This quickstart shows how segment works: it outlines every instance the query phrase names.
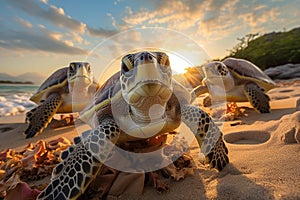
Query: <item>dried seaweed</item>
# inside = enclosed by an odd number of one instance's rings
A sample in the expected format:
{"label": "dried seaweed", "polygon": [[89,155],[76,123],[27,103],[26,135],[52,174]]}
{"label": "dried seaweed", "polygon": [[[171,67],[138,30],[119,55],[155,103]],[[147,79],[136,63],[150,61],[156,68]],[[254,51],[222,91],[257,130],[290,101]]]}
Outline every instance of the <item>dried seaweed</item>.
{"label": "dried seaweed", "polygon": [[0,152],[0,197],[6,197],[7,200],[9,196],[13,197],[9,199],[13,199],[19,195],[18,192],[25,192],[20,196],[28,196],[28,199],[31,198],[30,195],[38,194],[37,190],[32,189],[25,183],[33,181],[40,180],[49,175],[51,175],[53,169],[60,161],[60,153],[72,143],[69,140],[63,137],[58,138],[58,139],[48,142],[42,140],[38,140],[35,144],[29,143],[23,151],[17,152],[14,150],[10,149]]}

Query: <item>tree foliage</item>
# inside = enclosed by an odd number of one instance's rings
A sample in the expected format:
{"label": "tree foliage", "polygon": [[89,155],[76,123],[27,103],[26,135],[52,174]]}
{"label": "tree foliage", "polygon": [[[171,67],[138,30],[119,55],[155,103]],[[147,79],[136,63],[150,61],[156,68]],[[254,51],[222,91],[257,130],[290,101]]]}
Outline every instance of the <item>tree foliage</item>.
{"label": "tree foliage", "polygon": [[233,57],[246,59],[252,62],[258,66],[263,70],[267,68],[285,64],[290,63],[300,63],[300,28],[296,28],[286,32],[276,32],[268,33],[263,35],[255,34],[248,34],[242,38],[238,38],[239,43],[230,50],[229,51],[229,55],[226,57]]}

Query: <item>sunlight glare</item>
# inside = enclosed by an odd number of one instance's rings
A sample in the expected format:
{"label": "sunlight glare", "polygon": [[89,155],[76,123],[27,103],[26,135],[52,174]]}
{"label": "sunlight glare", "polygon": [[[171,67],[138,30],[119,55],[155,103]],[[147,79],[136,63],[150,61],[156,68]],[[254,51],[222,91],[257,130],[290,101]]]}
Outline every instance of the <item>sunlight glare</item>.
{"label": "sunlight glare", "polygon": [[181,56],[180,55],[168,52],[169,60],[170,58],[170,63],[172,70],[173,74],[177,74],[184,73],[186,68],[190,67],[192,64],[186,60]]}

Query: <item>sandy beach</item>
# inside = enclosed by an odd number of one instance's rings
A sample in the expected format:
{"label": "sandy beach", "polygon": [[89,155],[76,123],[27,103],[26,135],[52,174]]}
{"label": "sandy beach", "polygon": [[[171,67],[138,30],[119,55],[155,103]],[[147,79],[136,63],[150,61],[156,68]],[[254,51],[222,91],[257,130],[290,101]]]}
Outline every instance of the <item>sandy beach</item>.
{"label": "sandy beach", "polygon": [[[199,149],[195,140],[190,147],[190,154],[193,158],[196,166],[194,175],[189,176],[180,181],[169,181],[170,189],[166,192],[160,193],[150,186],[145,187],[141,196],[134,196],[130,194],[121,194],[118,199],[170,199],[174,200],[179,199],[289,199],[300,199],[300,118],[300,105],[297,109],[297,102],[300,97],[300,80],[294,80],[278,81],[279,87],[267,92],[271,99],[271,113],[267,114],[259,114],[254,111],[249,103],[238,103],[238,106],[244,108],[244,115],[239,117],[235,120],[225,122],[222,131],[229,151],[230,163],[220,172],[211,170],[202,164],[199,158]],[[47,141],[53,140],[59,137],[63,136],[71,140],[82,131],[90,128],[86,125],[81,123],[75,126],[64,127],[53,129],[49,127],[42,133],[31,139],[25,139],[23,133],[26,128],[25,119],[25,114],[14,116],[0,117],[0,150],[3,151],[9,148],[17,150],[23,150],[30,142],[34,143],[41,139]],[[43,180],[46,184],[50,177],[48,177]]]}

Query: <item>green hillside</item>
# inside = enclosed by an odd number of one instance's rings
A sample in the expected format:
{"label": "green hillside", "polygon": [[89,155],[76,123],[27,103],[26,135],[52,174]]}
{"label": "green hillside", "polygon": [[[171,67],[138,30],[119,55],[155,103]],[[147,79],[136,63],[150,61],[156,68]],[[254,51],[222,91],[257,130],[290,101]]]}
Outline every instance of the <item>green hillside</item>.
{"label": "green hillside", "polygon": [[286,32],[276,32],[268,33],[258,37],[257,38],[258,34],[249,34],[244,37],[245,38],[237,39],[241,42],[235,46],[231,51],[230,49],[230,55],[226,57],[244,58],[252,62],[258,66],[263,70],[267,68],[285,64],[290,63],[300,63],[300,28],[296,28]]}

